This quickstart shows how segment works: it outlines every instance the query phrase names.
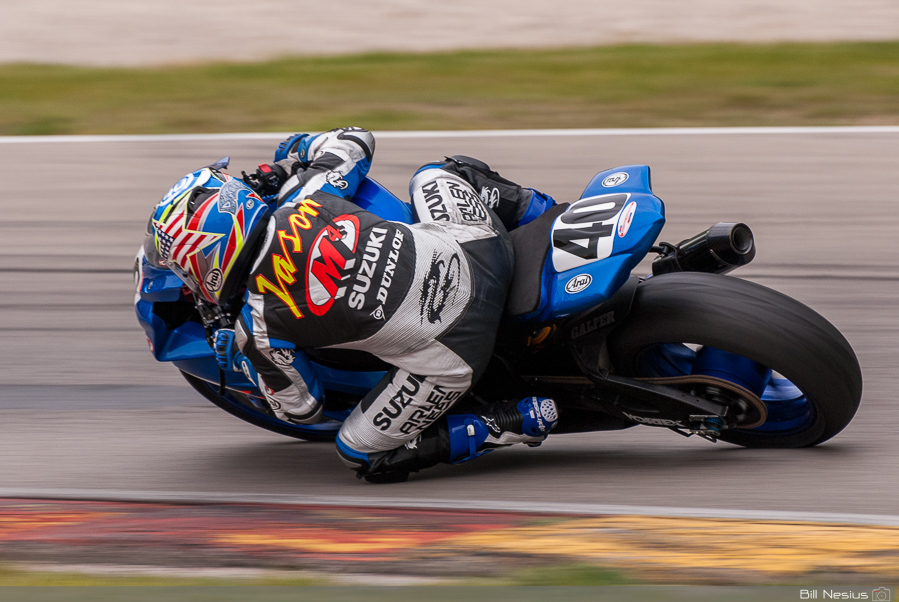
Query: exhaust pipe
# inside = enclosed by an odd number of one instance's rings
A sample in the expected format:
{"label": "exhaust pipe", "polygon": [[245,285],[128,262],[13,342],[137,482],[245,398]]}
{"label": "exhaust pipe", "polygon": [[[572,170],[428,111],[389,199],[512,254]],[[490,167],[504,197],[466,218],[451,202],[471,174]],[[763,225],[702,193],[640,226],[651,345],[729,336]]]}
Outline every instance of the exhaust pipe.
{"label": "exhaust pipe", "polygon": [[652,263],[653,275],[682,271],[717,273],[722,274],[749,263],[755,256],[755,247],[753,235],[749,227],[742,223],[718,223],[701,233],[683,241],[674,246],[665,243],[661,244],[663,254]]}

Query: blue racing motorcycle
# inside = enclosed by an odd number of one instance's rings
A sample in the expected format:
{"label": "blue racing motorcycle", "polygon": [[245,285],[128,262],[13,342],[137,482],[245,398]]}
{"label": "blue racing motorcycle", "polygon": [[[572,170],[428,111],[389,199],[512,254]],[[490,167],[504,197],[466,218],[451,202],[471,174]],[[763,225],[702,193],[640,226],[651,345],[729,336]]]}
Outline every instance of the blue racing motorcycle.
{"label": "blue racing motorcycle", "polygon": [[[561,419],[553,434],[624,429],[641,424],[749,447],[788,448],[816,445],[838,434],[852,419],[860,402],[862,383],[860,367],[851,346],[834,326],[808,307],[771,289],[724,274],[753,259],[756,247],[750,229],[742,223],[720,223],[678,244],[655,243],[665,222],[663,202],[651,192],[649,167],[637,165],[605,170],[594,177],[578,201],[556,207],[511,233],[516,259],[514,279],[493,357],[484,375],[454,409],[464,411],[473,404],[536,395],[555,399]],[[306,350],[325,389],[325,421],[314,425],[296,425],[275,418],[260,391],[239,372],[220,372],[209,340],[221,312],[196,300],[174,273],[149,263],[140,250],[135,265],[137,315],[157,360],[172,362],[196,390],[220,408],[252,424],[284,435],[309,440],[332,440],[354,406],[386,373],[388,366],[368,353],[342,350]],[[371,178],[366,179],[352,200],[384,219],[412,223],[411,208]],[[650,253],[656,254],[651,275],[635,276],[630,273]],[[239,306],[225,310],[235,316]]]}

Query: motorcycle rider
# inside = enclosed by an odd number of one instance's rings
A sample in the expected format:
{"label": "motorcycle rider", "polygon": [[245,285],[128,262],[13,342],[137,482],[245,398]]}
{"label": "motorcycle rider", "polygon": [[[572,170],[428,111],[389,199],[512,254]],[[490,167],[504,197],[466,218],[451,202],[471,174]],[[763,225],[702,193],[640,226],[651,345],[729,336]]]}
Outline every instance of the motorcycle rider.
{"label": "motorcycle rider", "polygon": [[[151,220],[154,245],[161,259],[206,303],[219,304],[242,292],[246,300],[233,329],[223,328],[215,333],[215,353],[222,369],[241,371],[262,390],[271,409],[281,420],[311,425],[323,419],[323,390],[304,349],[342,349],[366,351],[394,367],[361,401],[344,422],[337,437],[337,450],[343,462],[369,481],[403,481],[409,473],[444,462],[457,463],[512,443],[540,444],[558,420],[555,402],[540,398],[496,402],[471,414],[447,413],[482,374],[490,360],[512,275],[513,259],[508,229],[530,222],[555,203],[551,197],[506,180],[481,162],[461,155],[425,165],[414,174],[409,187],[416,224],[386,221],[350,202],[370,167],[376,142],[368,130],[348,126],[317,135],[297,134],[280,143],[272,164],[262,164],[255,174],[237,180],[213,165],[183,177],[158,204]],[[277,209],[272,213],[261,195],[266,196]]]}

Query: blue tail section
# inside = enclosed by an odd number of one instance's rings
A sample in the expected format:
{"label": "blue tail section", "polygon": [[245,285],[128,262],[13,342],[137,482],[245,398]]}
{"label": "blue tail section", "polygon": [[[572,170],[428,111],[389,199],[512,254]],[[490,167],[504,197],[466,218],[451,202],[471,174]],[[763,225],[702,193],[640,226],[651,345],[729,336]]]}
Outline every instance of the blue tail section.
{"label": "blue tail section", "polygon": [[571,204],[550,223],[547,216],[522,227],[513,238],[517,262],[525,254],[544,257],[540,279],[529,279],[528,287],[540,287],[539,292],[531,289],[518,292],[528,298],[539,299],[534,308],[530,303],[517,318],[523,321],[550,321],[593,307],[607,300],[624,284],[631,272],[649,251],[664,225],[664,204],[651,192],[649,166],[636,165],[616,168],[597,174],[586,188],[581,198]]}

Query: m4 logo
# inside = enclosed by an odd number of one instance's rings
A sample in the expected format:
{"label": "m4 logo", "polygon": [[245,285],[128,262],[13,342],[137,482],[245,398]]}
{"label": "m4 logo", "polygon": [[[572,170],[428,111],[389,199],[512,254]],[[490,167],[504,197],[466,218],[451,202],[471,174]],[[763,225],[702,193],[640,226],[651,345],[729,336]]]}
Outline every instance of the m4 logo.
{"label": "m4 logo", "polygon": [[341,283],[355,263],[355,253],[359,236],[359,221],[354,215],[342,215],[333,220],[333,225],[329,225],[318,234],[310,248],[307,264],[306,297],[309,308],[315,315],[322,316],[328,312],[335,299],[343,297],[346,292],[346,284]]}

